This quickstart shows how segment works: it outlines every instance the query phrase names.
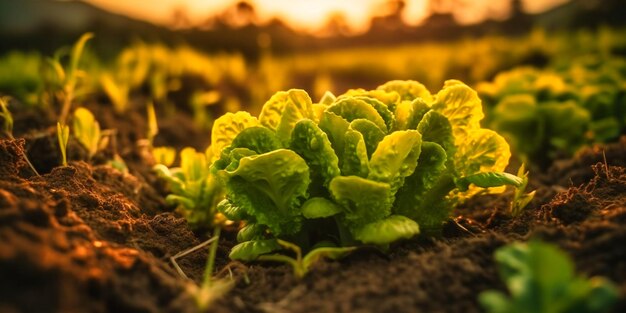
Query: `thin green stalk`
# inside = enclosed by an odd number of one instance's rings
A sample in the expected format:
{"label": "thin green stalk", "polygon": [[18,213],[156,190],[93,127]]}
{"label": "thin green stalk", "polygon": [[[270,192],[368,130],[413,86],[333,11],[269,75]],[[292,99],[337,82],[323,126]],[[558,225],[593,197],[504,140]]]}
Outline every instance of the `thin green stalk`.
{"label": "thin green stalk", "polygon": [[202,283],[202,288],[208,288],[212,283],[212,277],[214,270],[215,263],[215,259],[219,242],[219,238],[221,230],[220,226],[216,226],[213,234],[213,238],[217,238],[213,242],[210,247],[207,263],[204,274],[203,285]]}
{"label": "thin green stalk", "polygon": [[294,271],[294,275],[298,278],[304,277],[306,270],[303,265],[302,260],[295,259],[291,257],[283,255],[277,254],[271,255],[263,255],[259,256],[258,260],[264,261],[277,262],[285,263],[291,265]]}

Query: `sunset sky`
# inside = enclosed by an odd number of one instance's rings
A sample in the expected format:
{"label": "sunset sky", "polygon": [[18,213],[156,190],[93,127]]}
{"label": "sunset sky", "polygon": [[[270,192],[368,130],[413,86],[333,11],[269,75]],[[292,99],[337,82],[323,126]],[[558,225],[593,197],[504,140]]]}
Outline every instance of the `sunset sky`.
{"label": "sunset sky", "polygon": [[[249,0],[255,7],[262,23],[274,17],[279,17],[298,30],[314,31],[322,27],[330,14],[338,12],[344,15],[351,28],[355,31],[361,31],[365,30],[372,15],[379,15],[384,8],[384,0]],[[165,25],[171,23],[174,9],[182,9],[186,12],[192,23],[197,23],[233,4],[236,0],[83,0],[111,11]],[[505,16],[508,8],[509,1],[499,0],[460,0],[467,4],[463,11],[459,10],[454,14],[460,22],[469,23],[480,21],[488,16],[497,18]],[[409,24],[418,24],[426,17],[427,0],[407,0],[404,19]],[[524,0],[524,7],[529,12],[538,12],[568,1],[569,0]]]}

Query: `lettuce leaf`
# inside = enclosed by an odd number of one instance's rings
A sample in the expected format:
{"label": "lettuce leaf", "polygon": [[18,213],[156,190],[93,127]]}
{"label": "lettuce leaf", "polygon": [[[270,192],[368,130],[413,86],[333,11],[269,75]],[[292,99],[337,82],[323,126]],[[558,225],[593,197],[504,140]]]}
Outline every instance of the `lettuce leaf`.
{"label": "lettuce leaf", "polygon": [[368,160],[367,149],[363,135],[359,132],[351,129],[348,129],[344,135],[344,148],[339,161],[341,169],[341,174],[345,176],[354,175],[362,177],[367,177],[369,170],[369,162]]}
{"label": "lettuce leaf", "polygon": [[417,166],[418,159],[421,152],[421,134],[415,130],[408,130],[404,131],[397,131],[384,137],[373,154],[370,161],[370,169],[368,179],[377,181],[387,183],[391,186],[391,192],[392,196],[404,183],[404,178],[412,174]]}
{"label": "lettuce leaf", "polygon": [[368,159],[372,155],[378,146],[385,136],[385,133],[372,122],[368,120],[364,119],[356,119],[350,123],[350,129],[355,130],[361,133],[363,137],[367,152]]}
{"label": "lettuce leaf", "polygon": [[442,191],[441,200],[433,205],[424,205],[427,193],[432,192],[437,185],[438,181],[447,173],[447,169],[445,165],[446,157],[445,150],[438,144],[431,142],[423,142],[417,166],[413,174],[406,178],[404,184],[398,191],[395,196],[394,209],[394,214],[399,214],[410,218],[417,222],[422,228],[429,229],[433,229],[439,227],[449,216],[450,210],[445,207],[446,203],[445,197],[450,190],[446,190]]}
{"label": "lettuce leaf", "polygon": [[267,128],[259,126],[254,126],[242,130],[238,136],[234,138],[231,144],[232,148],[246,148],[260,154],[273,151],[282,148],[281,143],[275,133]]}
{"label": "lettuce leaf", "polygon": [[482,111],[481,101],[476,92],[466,85],[456,80],[450,80],[445,83],[444,88],[436,94],[435,100],[431,107],[435,111],[440,113],[448,119],[452,127],[455,138],[456,145],[462,144],[471,133],[475,130],[480,129],[479,121],[483,119],[484,115]]}
{"label": "lettuce leaf", "polygon": [[284,149],[280,149],[271,152],[242,158],[237,169],[230,171],[224,169],[217,172],[226,187],[227,195],[232,204],[245,210],[248,215],[255,216],[257,223],[268,226],[276,235],[285,234],[293,234],[300,230],[302,218],[300,208],[310,182],[309,173],[309,168],[304,160],[293,151]]}
{"label": "lettuce leaf", "polygon": [[332,179],[340,174],[339,164],[339,160],[332,147],[327,135],[318,127],[316,123],[308,119],[303,119],[296,124],[292,134],[292,138],[289,147],[295,152],[303,158],[309,167],[310,171],[310,175],[312,182],[311,186],[316,186],[321,185],[328,187]]}
{"label": "lettuce leaf", "polygon": [[355,239],[367,244],[384,245],[403,239],[407,239],[419,234],[420,232],[419,225],[414,221],[406,217],[399,215],[392,215],[384,219],[381,219],[365,225],[354,232]]}
{"label": "lettuce leaf", "polygon": [[240,243],[232,248],[229,257],[234,260],[248,261],[252,261],[256,259],[261,255],[267,254],[273,252],[284,249],[283,247],[278,243],[276,239],[266,239],[264,240],[255,240],[247,241]]}
{"label": "lettuce leaf", "polygon": [[432,95],[424,85],[416,81],[408,80],[403,81],[401,80],[394,80],[386,83],[376,88],[379,90],[383,90],[389,92],[393,91],[398,93],[402,100],[412,101],[417,98],[421,98],[426,102],[432,102]]}
{"label": "lettuce leaf", "polygon": [[340,99],[332,105],[327,108],[327,112],[332,112],[350,122],[356,119],[366,119],[371,121],[385,133],[388,131],[385,121],[375,108],[371,104],[356,97],[345,97]]}
{"label": "lettuce leaf", "polygon": [[331,193],[336,202],[342,205],[345,211],[345,218],[349,225],[353,227],[360,227],[384,218],[390,215],[391,211],[390,192],[391,192],[389,184],[378,182],[360,177],[356,176],[338,176],[331,181],[330,188]]}
{"label": "lettuce leaf", "polygon": [[296,89],[292,89],[288,91],[279,92],[272,96],[264,105],[259,117],[259,122],[264,126],[274,131],[283,144],[287,145],[291,137],[291,133],[297,122],[304,118],[314,119],[315,116],[311,99],[304,90]]}
{"label": "lettuce leaf", "polygon": [[436,143],[443,147],[446,152],[447,158],[451,160],[454,156],[456,151],[455,140],[453,134],[452,127],[448,119],[441,114],[435,111],[430,111],[425,114],[419,123],[417,129],[422,136],[422,140]]}
{"label": "lettuce leaf", "polygon": [[384,121],[386,126],[386,130],[393,130],[395,123],[395,119],[394,115],[387,105],[383,103],[377,99],[368,97],[358,96],[354,98],[365,102],[372,106],[378,113]]}
{"label": "lettuce leaf", "polygon": [[302,206],[302,212],[304,217],[308,219],[323,218],[332,216],[340,213],[343,211],[341,207],[334,203],[334,202],[322,197],[314,197],[306,201]]}
{"label": "lettuce leaf", "polygon": [[208,157],[211,162],[220,157],[222,151],[225,147],[230,145],[235,137],[243,130],[249,127],[261,125],[260,124],[256,117],[250,115],[248,112],[242,111],[235,113],[227,113],[215,120],[211,133],[211,144],[207,152]]}

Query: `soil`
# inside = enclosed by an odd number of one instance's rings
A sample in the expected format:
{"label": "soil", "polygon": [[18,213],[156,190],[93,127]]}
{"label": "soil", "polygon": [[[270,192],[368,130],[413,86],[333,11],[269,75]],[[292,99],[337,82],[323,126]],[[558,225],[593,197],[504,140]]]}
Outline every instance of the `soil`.
{"label": "soil", "polygon": [[[205,233],[191,231],[184,220],[165,203],[166,187],[151,173],[149,161],[136,144],[144,132],[140,116],[131,115],[118,124],[115,117],[101,109],[102,125],[118,130],[118,151],[108,150],[88,162],[77,143],[70,143],[70,166],[60,167],[54,131],[45,127],[54,123],[29,116],[16,119],[16,135],[27,139],[0,140],[0,306],[0,312],[198,312],[198,307],[189,290],[202,279],[208,249],[201,249],[179,260],[179,264],[190,280],[180,277],[168,259],[175,254],[199,244],[207,238]],[[511,192],[498,196],[481,196],[460,206],[440,238],[416,238],[393,245],[388,251],[362,249],[339,261],[320,261],[302,281],[295,278],[291,268],[281,264],[261,263],[244,264],[229,262],[227,255],[235,236],[234,230],[224,230],[217,253],[217,270],[222,278],[232,273],[234,288],[211,304],[210,311],[221,312],[481,312],[476,295],[487,289],[506,290],[497,273],[492,254],[497,248],[511,242],[539,238],[557,245],[573,256],[578,273],[589,276],[601,275],[611,279],[619,288],[621,297],[613,312],[626,312],[626,144],[626,137],[617,143],[587,148],[572,159],[556,162],[545,174],[531,173],[531,189],[537,190],[537,195],[520,217],[512,218],[506,213]],[[199,131],[183,128],[181,120],[164,118],[162,140],[178,140],[176,146],[200,146],[205,139]],[[128,163],[129,172],[121,172],[106,165],[106,157],[115,151]],[[22,157],[24,148],[42,176],[33,175]]]}

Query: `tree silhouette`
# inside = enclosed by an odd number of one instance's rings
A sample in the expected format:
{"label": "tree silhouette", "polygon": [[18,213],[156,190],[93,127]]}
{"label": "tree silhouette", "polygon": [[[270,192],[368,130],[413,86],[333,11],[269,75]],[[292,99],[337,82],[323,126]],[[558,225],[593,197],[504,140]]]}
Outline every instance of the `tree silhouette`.
{"label": "tree silhouette", "polygon": [[322,35],[332,36],[337,35],[345,35],[349,33],[350,29],[345,16],[342,12],[334,12],[329,15],[323,28],[321,32]]}
{"label": "tree silhouette", "polygon": [[258,20],[255,7],[250,2],[243,0],[244,1],[239,1],[232,5],[226,8],[223,12],[219,14],[218,19],[224,24],[230,26],[239,27],[248,25],[255,24]]}

